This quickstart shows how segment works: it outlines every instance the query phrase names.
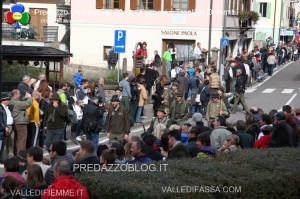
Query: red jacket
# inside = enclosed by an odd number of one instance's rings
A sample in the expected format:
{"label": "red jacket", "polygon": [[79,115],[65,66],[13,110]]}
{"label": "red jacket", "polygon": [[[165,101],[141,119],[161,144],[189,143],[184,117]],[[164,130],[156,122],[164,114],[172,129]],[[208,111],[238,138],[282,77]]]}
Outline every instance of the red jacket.
{"label": "red jacket", "polygon": [[52,184],[49,188],[45,190],[41,198],[44,199],[89,199],[89,195],[87,189],[78,182],[77,182],[73,176],[60,176],[54,180]]}
{"label": "red jacket", "polygon": [[260,148],[264,149],[268,147],[269,144],[271,139],[271,135],[265,135],[263,136],[259,139],[255,141],[254,148],[258,148],[258,149]]}

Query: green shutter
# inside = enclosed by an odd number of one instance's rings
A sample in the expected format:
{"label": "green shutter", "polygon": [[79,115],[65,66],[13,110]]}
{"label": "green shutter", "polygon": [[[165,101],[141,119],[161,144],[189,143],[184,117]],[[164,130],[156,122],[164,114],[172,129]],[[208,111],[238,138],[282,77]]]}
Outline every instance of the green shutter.
{"label": "green shutter", "polygon": [[267,3],[267,10],[266,17],[269,18],[270,18],[271,12],[271,3]]}
{"label": "green shutter", "polygon": [[255,10],[257,13],[261,13],[259,11],[260,7],[260,3],[256,3],[255,6]]}

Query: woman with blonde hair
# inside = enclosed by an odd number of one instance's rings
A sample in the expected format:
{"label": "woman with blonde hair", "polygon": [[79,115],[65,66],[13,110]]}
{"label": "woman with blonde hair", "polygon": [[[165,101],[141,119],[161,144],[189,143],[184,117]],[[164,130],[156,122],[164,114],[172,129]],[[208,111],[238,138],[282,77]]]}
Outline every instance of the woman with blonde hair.
{"label": "woman with blonde hair", "polygon": [[165,125],[163,124],[158,124],[154,129],[154,136],[157,136],[155,137],[160,138],[162,134],[164,131],[165,130],[167,129]]}
{"label": "woman with blonde hair", "polygon": [[223,145],[220,150],[221,150],[221,152],[225,153],[229,153],[237,151],[240,149],[240,144],[239,146],[240,141],[239,137],[237,135],[233,134],[231,135],[229,135],[226,139]]}

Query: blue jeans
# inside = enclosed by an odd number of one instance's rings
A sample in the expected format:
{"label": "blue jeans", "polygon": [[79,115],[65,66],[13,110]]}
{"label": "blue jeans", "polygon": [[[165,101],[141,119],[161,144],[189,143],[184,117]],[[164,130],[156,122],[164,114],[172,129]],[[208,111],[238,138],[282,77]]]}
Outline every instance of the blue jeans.
{"label": "blue jeans", "polygon": [[269,76],[272,76],[273,72],[274,64],[268,64],[268,70]]}
{"label": "blue jeans", "polygon": [[82,126],[82,120],[78,120],[76,126],[76,136],[80,136],[83,135]]}
{"label": "blue jeans", "polygon": [[138,122],[140,122],[140,118],[143,108],[143,106],[138,106],[137,113],[136,112],[136,117],[135,121]]}
{"label": "blue jeans", "polygon": [[64,133],[64,128],[60,128],[62,129],[47,129],[46,138],[45,145],[46,143],[47,148],[50,148],[51,144],[52,144],[57,141],[63,141]]}
{"label": "blue jeans", "polygon": [[88,132],[86,135],[87,140],[90,140],[93,144],[94,148],[94,152],[96,151],[98,146],[99,140],[99,133],[92,132]]}

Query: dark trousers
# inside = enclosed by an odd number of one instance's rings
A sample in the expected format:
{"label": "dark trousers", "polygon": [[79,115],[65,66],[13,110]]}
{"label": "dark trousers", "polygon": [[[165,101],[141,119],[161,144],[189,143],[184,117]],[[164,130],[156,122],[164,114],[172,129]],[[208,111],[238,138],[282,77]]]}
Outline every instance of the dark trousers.
{"label": "dark trousers", "polygon": [[2,143],[0,154],[0,161],[3,161],[3,158],[4,150],[6,150],[7,158],[10,158],[14,156],[14,133],[13,128],[10,124],[10,126],[8,126],[9,130],[9,133],[5,137]]}
{"label": "dark trousers", "polygon": [[39,132],[39,125],[38,127],[37,123],[33,122],[29,122],[28,127],[27,125],[28,131],[27,139],[26,143],[26,147],[27,149],[33,146],[36,146],[37,144]]}

